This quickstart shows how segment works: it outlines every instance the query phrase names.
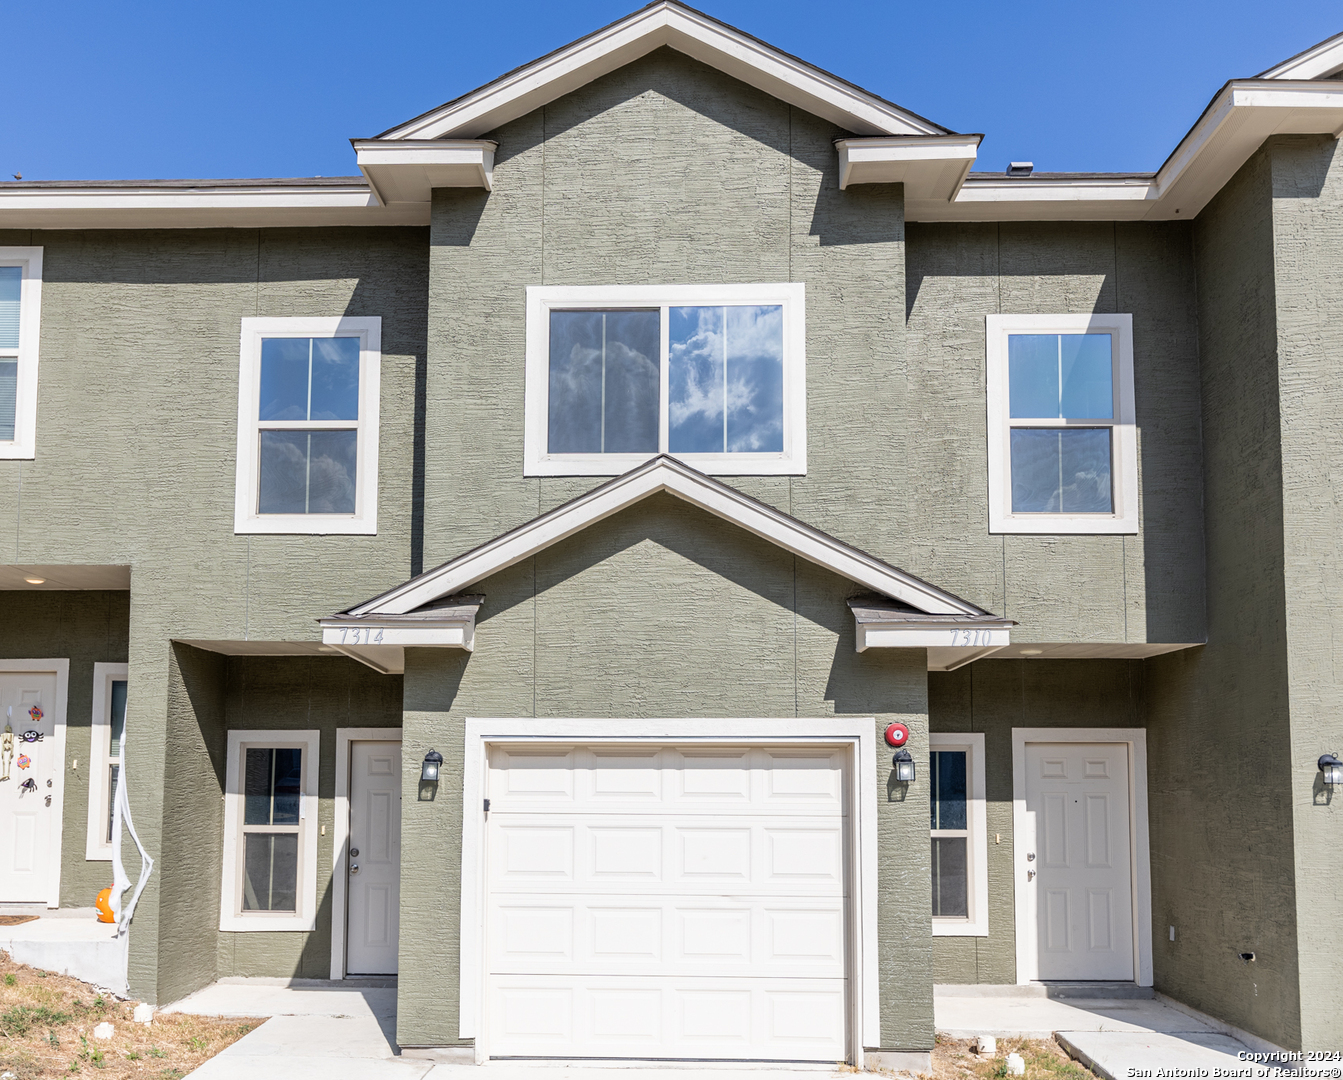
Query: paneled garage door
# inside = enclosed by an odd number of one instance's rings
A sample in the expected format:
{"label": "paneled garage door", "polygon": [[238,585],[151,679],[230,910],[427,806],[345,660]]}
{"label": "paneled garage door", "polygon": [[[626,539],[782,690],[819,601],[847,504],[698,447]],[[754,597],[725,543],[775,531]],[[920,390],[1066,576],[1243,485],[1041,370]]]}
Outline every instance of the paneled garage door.
{"label": "paneled garage door", "polygon": [[846,750],[814,747],[602,746],[545,747],[503,744],[490,749],[487,873],[488,1044],[490,1056],[601,1057],[840,1061],[846,1058]]}

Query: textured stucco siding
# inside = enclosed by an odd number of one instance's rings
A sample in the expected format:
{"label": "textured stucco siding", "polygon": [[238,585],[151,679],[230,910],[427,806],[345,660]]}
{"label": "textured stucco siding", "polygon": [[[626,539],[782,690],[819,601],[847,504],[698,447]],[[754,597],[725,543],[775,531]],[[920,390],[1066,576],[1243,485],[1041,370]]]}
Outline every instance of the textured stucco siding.
{"label": "textured stucco siding", "polygon": [[[1203,407],[1208,631],[1207,647],[1149,660],[1149,742],[1155,981],[1158,990],[1286,1047],[1301,1043],[1291,774],[1292,766],[1283,567],[1282,439],[1279,412],[1270,155],[1261,150],[1203,212],[1195,225]],[[1257,954],[1252,965],[1238,959],[1242,950]]]}
{"label": "textured stucco siding", "polygon": [[[317,640],[315,619],[403,580],[411,570],[416,478],[417,365],[425,355],[426,229],[6,232],[4,242],[44,246],[44,272],[36,460],[0,462],[0,562],[131,565],[128,728],[133,744],[151,752],[130,758],[128,773],[136,825],[151,853],[175,850],[164,819],[174,813],[171,754],[189,749],[174,728],[182,720],[168,704],[182,680],[170,639]],[[383,329],[378,536],[233,536],[240,324],[244,316],[341,316],[381,316]],[[131,991],[149,1001],[173,995],[185,976],[173,965],[172,943],[196,914],[189,903],[160,926],[160,891],[171,871],[156,871],[137,913],[130,958]]]}
{"label": "textured stucco siding", "polygon": [[63,906],[92,908],[97,892],[111,884],[111,861],[86,861],[86,850],[94,663],[125,663],[127,658],[129,593],[113,591],[0,591],[0,659],[69,659],[64,772],[60,901]]}
{"label": "textured stucco siding", "polygon": [[1337,941],[1343,926],[1343,890],[1339,883],[1338,853],[1343,850],[1343,799],[1326,794],[1316,762],[1323,752],[1343,753],[1343,648],[1332,629],[1343,584],[1343,386],[1338,374],[1343,351],[1343,153],[1337,140],[1310,136],[1272,140],[1274,260],[1282,462],[1287,675],[1290,704],[1290,798],[1293,827],[1302,1045],[1315,1051],[1343,1047],[1343,994],[1336,963],[1320,945]]}
{"label": "textured stucco siding", "polygon": [[984,734],[989,923],[987,937],[933,937],[933,976],[936,984],[1016,983],[1012,728],[1022,727],[1144,727],[1146,722],[1145,674],[1143,661],[1109,660],[988,660],[950,672],[928,674],[928,711],[930,732],[976,732]]}
{"label": "textured stucco siding", "polygon": [[[1186,223],[1151,225],[1128,223],[913,224],[907,228],[907,337],[900,366],[905,380],[879,429],[898,451],[887,506],[900,531],[897,563],[1018,622],[1014,641],[1196,642],[1205,638],[1201,510],[1201,468],[1197,328],[1190,229]],[[985,315],[1088,312],[1133,314],[1135,403],[1139,445],[1140,531],[1136,536],[988,535]]]}
{"label": "textured stucco siding", "polygon": [[[926,754],[926,661],[920,650],[855,652],[852,618],[844,602],[856,587],[665,494],[644,502],[481,583],[485,595],[474,654],[408,649],[406,669],[402,940],[397,1039],[404,1046],[457,1043],[463,738],[466,716],[537,717],[539,734],[547,717],[634,719],[653,717],[789,717],[874,716],[879,730],[896,718],[911,725],[914,753]],[[933,1033],[930,938],[923,930],[929,917],[926,785],[887,795],[888,764],[878,760],[878,859],[881,1046],[891,1049],[929,1049]],[[445,755],[444,777],[432,801],[419,801],[417,762],[431,746]]]}

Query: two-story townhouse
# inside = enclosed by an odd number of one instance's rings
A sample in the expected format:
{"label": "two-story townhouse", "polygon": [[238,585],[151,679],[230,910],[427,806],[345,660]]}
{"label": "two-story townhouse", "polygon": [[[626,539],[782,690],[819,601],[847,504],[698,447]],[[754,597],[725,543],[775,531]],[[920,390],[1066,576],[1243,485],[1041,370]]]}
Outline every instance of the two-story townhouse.
{"label": "two-story townhouse", "polygon": [[509,1056],[829,1060],[921,1066],[933,1042],[933,983],[1127,982],[1156,989],[1286,1048],[1343,1046],[1336,938],[1343,929],[1338,784],[1324,757],[1343,750],[1334,602],[1343,580],[1337,461],[1343,454],[1343,391],[1332,369],[1343,348],[1343,35],[1220,92],[1155,175],[973,173],[978,143],[671,0],[638,13],[355,147],[358,178],[0,184],[0,710],[0,902],[88,908],[123,856],[138,898],[126,938],[130,992],[165,1003],[223,976],[398,976],[398,1043],[464,1061]]}

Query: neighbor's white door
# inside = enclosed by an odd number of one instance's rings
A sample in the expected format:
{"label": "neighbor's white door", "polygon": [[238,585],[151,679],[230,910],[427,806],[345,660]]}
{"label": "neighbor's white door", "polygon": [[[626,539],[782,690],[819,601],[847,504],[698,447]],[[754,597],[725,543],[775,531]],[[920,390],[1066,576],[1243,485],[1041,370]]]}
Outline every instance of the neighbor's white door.
{"label": "neighbor's white door", "polygon": [[[12,731],[11,749],[7,754],[0,743],[0,775],[8,774],[8,779],[0,780],[0,902],[47,903],[49,891],[49,875],[60,808],[54,796],[58,767],[54,737],[56,684],[56,674],[4,672],[0,674],[0,733],[8,725]],[[43,736],[40,741],[24,742],[23,733],[34,730]]]}
{"label": "neighbor's white door", "polygon": [[348,871],[348,901],[346,970],[348,974],[395,974],[398,968],[401,807],[401,743],[360,741],[351,743],[350,821]]}
{"label": "neighbor's white door", "polygon": [[1027,812],[1034,824],[1034,838],[1026,837],[1028,860],[1018,871],[1034,877],[1028,887],[1034,891],[1037,929],[1038,980],[1130,980],[1134,979],[1128,756],[1127,744],[1029,743],[1025,746]]}
{"label": "neighbor's white door", "polygon": [[846,1059],[845,751],[832,748],[502,746],[491,750],[488,783],[486,944],[488,1053],[492,1056],[813,1060]]}

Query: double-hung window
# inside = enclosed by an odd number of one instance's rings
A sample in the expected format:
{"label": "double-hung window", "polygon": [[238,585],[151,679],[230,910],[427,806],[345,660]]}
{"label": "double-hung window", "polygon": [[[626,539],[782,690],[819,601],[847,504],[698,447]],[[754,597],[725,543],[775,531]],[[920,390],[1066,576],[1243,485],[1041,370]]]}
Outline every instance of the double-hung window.
{"label": "double-hung window", "polygon": [[930,734],[931,869],[933,936],[988,936],[987,845],[984,782],[983,733],[941,734]]}
{"label": "double-hung window", "polygon": [[988,427],[990,531],[997,533],[1134,533],[1138,532],[1137,455],[1133,386],[1132,318],[1129,314],[1082,316],[988,316],[987,321]]}
{"label": "double-hung window", "polygon": [[226,775],[224,861],[220,930],[313,930],[316,911],[317,765],[319,731],[241,731],[229,731]]}
{"label": "double-hung window", "polygon": [[42,247],[0,247],[0,459],[31,459],[35,457],[35,441],[42,251]]}
{"label": "double-hung window", "polygon": [[242,320],[235,526],[236,533],[376,533],[378,412],[380,381],[380,318],[250,318]]}
{"label": "double-hung window", "polygon": [[671,454],[706,472],[721,475],[800,475],[806,473],[804,285],[777,285],[590,287],[528,287],[525,475],[616,475],[662,453]]}
{"label": "double-hung window", "polygon": [[128,665],[121,663],[95,663],[89,768],[89,802],[86,841],[86,859],[95,861],[112,860],[112,832],[114,800],[121,767],[121,748],[126,716]]}

